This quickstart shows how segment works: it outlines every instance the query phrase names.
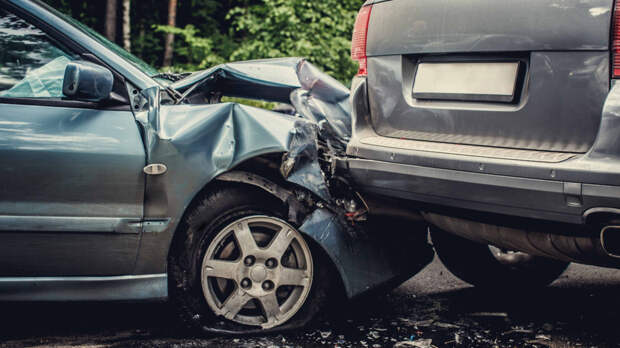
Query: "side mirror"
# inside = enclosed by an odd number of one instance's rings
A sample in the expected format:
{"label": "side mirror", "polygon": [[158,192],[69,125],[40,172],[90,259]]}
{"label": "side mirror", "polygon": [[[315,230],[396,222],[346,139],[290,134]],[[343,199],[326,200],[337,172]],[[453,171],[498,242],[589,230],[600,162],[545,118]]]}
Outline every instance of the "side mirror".
{"label": "side mirror", "polygon": [[66,65],[63,83],[63,94],[72,99],[78,100],[98,102],[109,98],[112,90],[114,78],[112,73],[108,69],[92,63],[84,61],[72,61]]}

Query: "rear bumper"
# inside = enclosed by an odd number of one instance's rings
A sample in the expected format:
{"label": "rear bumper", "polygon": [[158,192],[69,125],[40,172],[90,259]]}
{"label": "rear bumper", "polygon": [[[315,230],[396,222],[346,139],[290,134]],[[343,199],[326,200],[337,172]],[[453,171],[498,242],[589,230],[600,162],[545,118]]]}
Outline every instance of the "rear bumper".
{"label": "rear bumper", "polygon": [[348,159],[349,173],[358,187],[364,192],[406,199],[426,204],[444,206],[500,214],[582,225],[588,212],[596,208],[620,208],[620,186],[595,185],[477,173],[361,159]]}
{"label": "rear bumper", "polygon": [[[392,145],[400,139],[380,137],[374,130],[370,123],[366,78],[355,78],[352,88],[353,123],[353,135],[347,149],[348,171],[360,191],[411,200],[425,204],[576,224],[582,224],[590,212],[606,209],[620,209],[620,125],[620,93],[620,85],[614,85],[603,110],[601,129],[593,148],[586,154],[577,154],[567,159],[561,158],[546,160],[534,157],[529,159],[519,154],[519,159],[513,159],[505,155],[500,156],[458,153],[433,146],[431,150],[422,150]],[[383,138],[390,141],[368,141]]]}

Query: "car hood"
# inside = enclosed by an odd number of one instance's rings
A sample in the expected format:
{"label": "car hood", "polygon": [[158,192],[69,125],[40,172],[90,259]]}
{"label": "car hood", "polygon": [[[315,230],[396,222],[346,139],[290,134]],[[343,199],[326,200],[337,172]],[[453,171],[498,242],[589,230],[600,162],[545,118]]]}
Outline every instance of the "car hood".
{"label": "car hood", "polygon": [[350,91],[346,86],[320,70],[303,58],[279,58],[229,63],[224,64],[205,70],[196,72],[170,85],[180,96],[179,103],[191,103],[194,99],[202,100],[227,96],[269,101],[293,105],[294,109],[290,113],[314,122],[319,125],[319,137],[336,150],[343,150],[351,137],[351,108],[349,99]]}

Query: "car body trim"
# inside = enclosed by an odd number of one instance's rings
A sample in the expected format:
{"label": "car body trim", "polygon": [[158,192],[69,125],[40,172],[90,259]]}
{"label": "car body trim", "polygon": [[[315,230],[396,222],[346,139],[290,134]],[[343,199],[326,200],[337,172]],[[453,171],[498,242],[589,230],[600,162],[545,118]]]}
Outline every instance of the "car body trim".
{"label": "car body trim", "polygon": [[[620,207],[620,195],[612,196],[620,191],[620,187],[582,184],[582,196],[575,196],[572,189],[567,191],[565,182],[460,171],[359,159],[348,159],[350,173],[356,184],[367,192],[408,199],[431,205],[440,205],[521,217],[577,224],[584,224],[583,212],[590,208],[603,206]],[[582,200],[583,204],[575,204],[575,198]]]}
{"label": "car body trim", "polygon": [[520,149],[515,149],[494,147],[473,145],[457,144],[417,140],[391,138],[387,137],[374,136],[360,139],[362,144],[407,150],[453,154],[468,156],[526,161],[550,163],[559,163],[574,157],[575,153],[543,151]]}
{"label": "car body trim", "polygon": [[6,216],[0,216],[0,231],[7,231],[16,232],[20,231],[27,232],[62,232],[107,233],[136,234],[140,233],[142,226],[142,222],[134,218],[98,217],[85,217],[81,216],[77,217],[53,216]]}
{"label": "car body trim", "polygon": [[168,295],[166,274],[154,274],[150,275],[136,275],[101,277],[22,277],[0,278],[0,301],[124,301],[165,299]]}
{"label": "car body trim", "polygon": [[216,180],[230,182],[235,182],[242,183],[258,187],[278,198],[283,202],[287,202],[293,193],[258,175],[249,172],[237,171],[230,171],[232,172],[227,172],[217,177]]}

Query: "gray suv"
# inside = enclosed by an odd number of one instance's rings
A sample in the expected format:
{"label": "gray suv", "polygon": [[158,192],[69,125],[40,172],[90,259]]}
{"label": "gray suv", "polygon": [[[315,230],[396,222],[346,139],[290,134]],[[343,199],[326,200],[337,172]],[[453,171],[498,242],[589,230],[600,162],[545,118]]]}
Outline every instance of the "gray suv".
{"label": "gray suv", "polygon": [[454,274],[477,286],[517,286],[547,285],[561,274],[570,261],[613,267],[620,266],[620,84],[620,7],[611,0],[522,0],[458,0],[368,0],[358,15],[351,56],[360,63],[360,70],[352,85],[353,134],[347,149],[346,167],[355,183],[368,195],[398,197],[414,202],[423,218],[430,224],[433,243],[440,258]]}

